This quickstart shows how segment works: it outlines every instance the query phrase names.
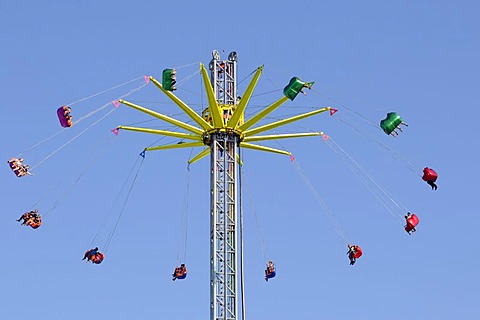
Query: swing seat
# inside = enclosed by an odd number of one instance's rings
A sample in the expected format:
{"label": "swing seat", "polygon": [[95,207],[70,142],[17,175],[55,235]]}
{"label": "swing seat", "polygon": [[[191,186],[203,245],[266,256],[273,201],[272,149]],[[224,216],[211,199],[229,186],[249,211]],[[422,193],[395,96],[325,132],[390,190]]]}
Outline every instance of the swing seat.
{"label": "swing seat", "polygon": [[8,161],[8,163],[9,165],[12,170],[15,170],[15,168],[19,167],[21,164],[20,160],[16,158],[13,158]]}
{"label": "swing seat", "polygon": [[427,181],[434,182],[437,180],[438,176],[438,175],[433,169],[426,167],[425,169],[424,167],[423,173],[422,180]]}
{"label": "swing seat", "polygon": [[8,162],[10,168],[14,173],[17,177],[21,177],[27,174],[24,168],[22,163],[23,161],[23,159],[11,158]]}
{"label": "swing seat", "polygon": [[390,112],[385,119],[381,120],[380,125],[380,126],[387,135],[390,135],[397,127],[399,125],[403,122],[400,116],[395,112]]}
{"label": "swing seat", "polygon": [[356,259],[357,259],[361,257],[363,253],[361,248],[357,246],[355,246],[355,253],[351,252],[349,255],[349,258],[352,258],[352,256]]}
{"label": "swing seat", "polygon": [[40,221],[38,222],[32,222],[28,224],[31,228],[35,229],[39,228],[42,224],[42,222]]}
{"label": "swing seat", "polygon": [[293,101],[300,92],[302,92],[302,89],[305,88],[311,89],[313,82],[305,82],[301,81],[298,77],[293,77],[290,81],[288,85],[284,88],[283,93],[287,98]]}
{"label": "swing seat", "polygon": [[91,257],[90,261],[95,264],[98,264],[102,263],[102,262],[104,258],[104,254],[99,252],[97,253]]}
{"label": "swing seat", "polygon": [[177,276],[177,279],[185,279],[187,275],[187,273],[184,274],[180,276]]}
{"label": "swing seat", "polygon": [[414,214],[412,214],[407,220],[407,225],[405,226],[405,230],[408,232],[412,231],[418,224],[419,222],[419,218]]}
{"label": "swing seat", "polygon": [[70,127],[72,126],[72,122],[68,120],[66,116],[65,115],[65,111],[67,110],[67,106],[63,106],[57,109],[57,115],[59,119],[60,123],[62,127]]}

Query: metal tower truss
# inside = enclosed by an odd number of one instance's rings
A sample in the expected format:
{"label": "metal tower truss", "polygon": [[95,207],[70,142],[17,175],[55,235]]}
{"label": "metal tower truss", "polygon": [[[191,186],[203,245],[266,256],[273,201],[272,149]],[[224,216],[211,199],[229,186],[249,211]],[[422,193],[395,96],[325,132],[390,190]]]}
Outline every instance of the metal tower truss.
{"label": "metal tower truss", "polygon": [[231,52],[228,57],[228,60],[220,60],[220,54],[215,49],[212,54],[213,57],[209,64],[209,68],[211,72],[211,82],[215,96],[217,97],[217,101],[219,105],[235,105],[237,98],[236,74],[237,56],[236,52]]}
{"label": "metal tower truss", "polygon": [[237,190],[236,186],[237,164],[236,158],[237,138],[235,134],[229,133],[218,133],[213,135],[210,148],[211,160],[212,167],[211,172],[211,260],[211,319],[237,319],[237,253],[236,249],[237,239],[236,235],[237,225]]}
{"label": "metal tower truss", "polygon": [[[239,294],[243,289],[243,270],[241,258],[243,252],[241,247],[242,241],[241,230],[237,229],[238,201],[236,180],[240,177],[238,149],[243,148],[286,155],[291,155],[290,152],[256,144],[262,141],[323,135],[322,132],[258,135],[264,132],[330,110],[329,106],[267,124],[254,126],[260,121],[288,100],[293,100],[305,88],[310,89],[313,83],[304,82],[296,77],[292,78],[283,91],[283,96],[247,120],[244,119],[244,113],[262,72],[263,66],[258,67],[241,99],[237,96],[237,56],[235,52],[230,53],[227,60],[221,60],[219,52],[215,50],[209,65],[210,75],[202,63],[200,69],[209,105],[200,115],[174,94],[150,75],[149,79],[192,120],[194,124],[181,121],[158,112],[121,99],[118,102],[175,126],[179,131],[174,131],[126,126],[119,126],[118,129],[154,134],[178,138],[189,141],[145,148],[145,151],[200,147],[204,148],[189,160],[190,164],[210,155],[211,164],[210,251],[210,310],[211,320],[237,320],[239,316]],[[245,317],[245,307],[242,299],[241,317]]]}

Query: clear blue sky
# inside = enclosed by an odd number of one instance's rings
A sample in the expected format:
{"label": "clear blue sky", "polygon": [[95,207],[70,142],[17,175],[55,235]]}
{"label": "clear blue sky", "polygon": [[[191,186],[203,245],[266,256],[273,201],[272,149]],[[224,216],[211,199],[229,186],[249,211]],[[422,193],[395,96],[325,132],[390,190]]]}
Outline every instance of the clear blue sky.
{"label": "clear blue sky", "polygon": [[[340,110],[334,117],[323,114],[284,129],[289,132],[317,130],[326,132],[407,209],[420,215],[417,235],[407,236],[400,223],[351,172],[343,161],[318,137],[267,144],[290,150],[348,237],[363,248],[365,254],[354,267],[349,266],[345,248],[326,215],[288,157],[245,150],[245,175],[251,197],[245,196],[245,262],[247,318],[252,319],[474,319],[478,313],[479,286],[477,245],[480,220],[477,202],[478,104],[480,40],[479,4],[475,1],[311,1],[301,2],[281,1],[56,1],[41,2],[31,1],[3,1],[0,5],[1,154],[4,161],[23,152],[24,161],[33,166],[88,127],[87,131],[33,170],[36,176],[17,179],[5,163],[0,173],[2,200],[0,235],[5,254],[0,269],[0,319],[74,320],[89,317],[120,320],[141,319],[209,319],[209,171],[207,158],[191,166],[186,264],[189,268],[188,280],[172,283],[170,275],[177,263],[186,185],[186,166],[191,150],[151,152],[145,160],[106,255],[104,263],[95,267],[80,260],[98,234],[100,249],[120,213],[125,194],[119,192],[141,149],[157,142],[157,136],[122,131],[117,138],[109,131],[118,125],[143,122],[151,118],[123,106],[89,129],[111,106],[30,151],[31,147],[61,130],[55,112],[56,108],[147,74],[160,78],[162,69],[177,66],[179,80],[197,72],[199,62],[208,63],[215,48],[225,57],[233,50],[238,52],[240,91],[244,90],[251,72],[260,65],[266,66],[247,114],[252,114],[281,96],[281,90],[293,75],[315,83],[313,90],[280,108],[269,120],[330,105]],[[141,79],[71,106],[77,119],[143,84]],[[179,111],[151,83],[128,99],[173,116]],[[398,111],[410,126],[395,140],[365,121],[379,122],[390,111]],[[429,165],[439,172],[438,190],[434,192],[385,146],[413,162],[420,169]],[[205,104],[198,73],[176,93],[199,111]],[[14,220],[34,206],[47,213],[41,229],[23,228]],[[267,284],[262,277],[265,264],[262,247],[277,264],[278,276]],[[151,121],[141,125],[166,129],[165,123]],[[367,131],[375,140],[361,135]]]}

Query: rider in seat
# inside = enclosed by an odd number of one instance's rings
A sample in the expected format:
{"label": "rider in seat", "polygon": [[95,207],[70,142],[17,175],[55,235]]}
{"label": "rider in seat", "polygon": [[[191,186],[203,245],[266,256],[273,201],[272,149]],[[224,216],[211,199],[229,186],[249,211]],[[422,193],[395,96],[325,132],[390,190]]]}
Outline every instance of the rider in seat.
{"label": "rider in seat", "polygon": [[174,281],[177,279],[185,279],[187,275],[187,269],[185,265],[186,264],[181,264],[181,266],[176,268],[175,269],[174,273],[172,274],[173,278],[172,281]]}
{"label": "rider in seat", "polygon": [[30,211],[25,213],[18,219],[15,221],[20,222],[23,218],[23,222],[22,225],[26,225],[28,220],[32,217],[34,216],[32,215],[37,215],[38,211],[36,208],[34,211]]}
{"label": "rider in seat", "polygon": [[27,225],[35,229],[36,229],[41,226],[42,223],[40,214],[38,214],[38,209],[33,210],[35,211],[30,211],[25,213],[18,219],[16,220],[19,222],[23,219],[22,225]]}
{"label": "rider in seat", "polygon": [[270,260],[267,265],[267,267],[265,271],[265,280],[268,281],[268,279],[275,277],[276,273],[275,269],[275,265],[274,265],[273,261]]}
{"label": "rider in seat", "polygon": [[350,265],[354,265],[356,261],[356,259],[360,257],[362,255],[362,251],[359,246],[355,245],[352,245],[348,244],[349,251],[347,253],[348,256],[350,261]]}
{"label": "rider in seat", "polygon": [[419,218],[416,215],[409,212],[405,215],[406,222],[405,229],[405,230],[410,236],[411,232],[415,233],[416,231],[416,226],[417,226],[419,222]]}
{"label": "rider in seat", "polygon": [[95,249],[91,249],[86,251],[82,260],[88,259],[87,260],[87,261],[91,261],[93,257],[97,254],[99,249],[98,248],[98,247],[93,248]]}
{"label": "rider in seat", "polygon": [[27,174],[31,175],[31,173],[27,170],[29,170],[29,166],[23,164],[23,158],[11,158],[8,162],[9,165],[12,170],[16,175],[17,177],[21,177],[26,175]]}

